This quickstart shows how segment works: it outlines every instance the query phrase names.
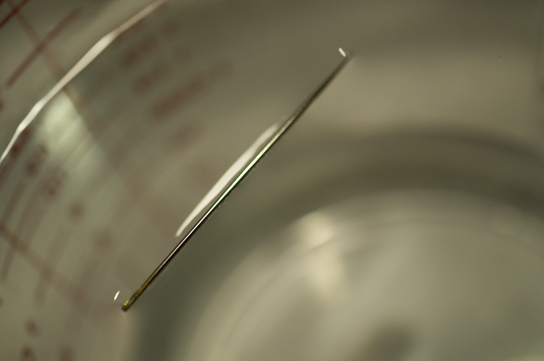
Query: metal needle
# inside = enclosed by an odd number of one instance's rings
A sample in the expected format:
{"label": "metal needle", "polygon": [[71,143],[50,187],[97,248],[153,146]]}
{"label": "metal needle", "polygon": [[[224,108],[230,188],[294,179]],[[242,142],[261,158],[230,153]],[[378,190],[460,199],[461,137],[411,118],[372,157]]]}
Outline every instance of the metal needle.
{"label": "metal needle", "polygon": [[216,198],[205,207],[203,213],[175,247],[128,300],[122,306],[122,311],[127,311],[148,288],[186,243],[226,198],[241,182],[270,149],[285,133],[304,113],[330,83],[351,59],[351,54],[339,47],[339,51],[343,58],[340,63],[294,112],[290,117],[277,127],[277,131],[268,139],[260,149],[227,183],[228,184]]}

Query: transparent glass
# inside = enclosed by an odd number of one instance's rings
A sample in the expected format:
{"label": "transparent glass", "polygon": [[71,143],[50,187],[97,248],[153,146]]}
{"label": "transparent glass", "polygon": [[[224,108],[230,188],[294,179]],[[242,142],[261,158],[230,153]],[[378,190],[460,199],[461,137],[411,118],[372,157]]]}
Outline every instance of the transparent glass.
{"label": "transparent glass", "polygon": [[[378,360],[517,359],[542,357],[544,268],[541,257],[543,181],[541,23],[541,1],[460,2],[404,1],[92,1],[0,0],[0,307],[0,358],[8,360],[261,360],[274,359],[329,360],[374,359]],[[120,306],[179,241],[175,231],[225,172],[267,128],[290,115],[339,63],[338,47],[351,51],[353,59],[290,131],[200,231],[132,310],[123,313]]]}

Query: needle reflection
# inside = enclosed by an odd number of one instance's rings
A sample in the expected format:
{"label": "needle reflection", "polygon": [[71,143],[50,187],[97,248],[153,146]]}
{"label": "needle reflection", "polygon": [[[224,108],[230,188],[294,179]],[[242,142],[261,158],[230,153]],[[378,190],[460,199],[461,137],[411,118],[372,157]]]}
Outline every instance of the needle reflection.
{"label": "needle reflection", "polygon": [[295,239],[300,240],[305,249],[311,251],[304,261],[304,268],[310,283],[316,293],[321,300],[325,302],[333,301],[342,295],[347,287],[346,282],[347,278],[345,266],[342,261],[340,248],[338,244],[329,241],[333,240],[336,232],[333,222],[327,214],[323,212],[317,212],[306,216],[299,221],[295,226]]}
{"label": "needle reflection", "polygon": [[[277,123],[263,133],[250,148],[247,152],[243,154],[213,188],[203,201],[191,214],[188,219],[184,221],[177,233],[179,235],[184,234],[178,244],[156,268],[144,282],[123,305],[123,311],[127,311],[136,300],[141,296],[187,242],[231,192],[235,188],[242,182],[253,168],[265,155],[271,148],[291,127],[306,111],[335,78],[349,61],[351,57],[345,57],[337,66],[294,112],[290,117]],[[198,212],[199,216],[195,217]]]}

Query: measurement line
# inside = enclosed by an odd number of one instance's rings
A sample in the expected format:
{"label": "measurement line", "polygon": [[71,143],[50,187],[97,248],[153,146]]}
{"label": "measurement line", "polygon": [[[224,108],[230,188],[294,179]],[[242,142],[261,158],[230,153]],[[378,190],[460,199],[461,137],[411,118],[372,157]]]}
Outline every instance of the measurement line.
{"label": "measurement line", "polygon": [[4,183],[8,177],[14,165],[15,160],[23,153],[25,149],[28,145],[30,139],[32,135],[32,129],[33,128],[29,127],[22,132],[21,133],[19,138],[14,142],[10,152],[10,157],[6,158],[4,163],[0,163],[0,191],[5,183]]}
{"label": "measurement line", "polygon": [[15,251],[33,268],[40,273],[43,280],[48,283],[70,302],[75,309],[81,310],[77,304],[71,302],[74,293],[78,293],[89,302],[91,302],[90,297],[80,288],[56,272],[55,268],[42,259],[24,242],[15,234],[8,229],[3,222],[0,222],[0,232]]}
{"label": "measurement line", "polygon": [[[56,74],[59,78],[63,76],[65,72],[55,59],[48,52],[47,47],[51,41],[76,19],[79,17],[80,12],[76,9],[67,16],[41,41],[39,41],[38,36],[22,15],[19,15],[18,18],[25,27],[31,38],[38,42],[34,50],[16,70],[8,80],[8,86],[12,85],[38,56],[42,55],[46,61],[52,72]],[[3,269],[0,276],[7,277],[8,272],[13,259],[13,251],[9,250],[6,256]],[[67,92],[67,94],[73,101],[77,112],[83,117],[82,111],[77,106],[78,102],[72,96],[71,92]],[[64,164],[68,160],[69,156],[60,163]],[[67,153],[71,155],[72,151]],[[110,122],[107,123],[109,126]]]}
{"label": "measurement line", "polygon": [[10,158],[2,164],[0,164],[0,190],[1,190],[4,184],[4,182],[9,175],[10,172],[13,166],[13,159]]}
{"label": "measurement line", "polygon": [[[8,224],[9,220],[11,217],[13,209],[16,207],[21,197],[24,186],[21,181],[17,186],[9,200],[7,205],[3,212],[1,220],[4,224]],[[0,270],[0,280],[6,280],[8,276],[12,261],[14,256],[14,252],[13,247],[9,247],[2,263],[2,267]]]}
{"label": "measurement line", "polygon": [[[37,179],[32,188],[27,190],[30,194],[29,201],[24,208],[22,213],[16,226],[15,231],[18,235],[24,229],[29,229],[33,232],[29,239],[29,244],[34,238],[34,234],[38,229],[44,214],[49,206],[36,203],[36,201],[45,197],[45,191],[42,184],[46,182],[62,172],[62,167],[71,158],[87,151],[91,142],[85,142],[84,139],[90,136],[84,133],[78,140],[72,140],[70,149],[62,153],[61,157],[57,157],[55,160],[57,164],[51,167],[41,167],[39,174],[35,175]],[[8,249],[4,258],[0,272],[0,279],[7,279],[11,265],[13,261],[14,253],[13,249]],[[59,132],[61,137],[75,123],[71,123],[68,127],[65,127],[63,132]],[[30,219],[38,221],[30,227],[27,226]],[[8,222],[5,218],[3,222]],[[78,152],[77,150],[83,150]]]}
{"label": "measurement line", "polygon": [[[31,234],[30,239],[32,239],[32,236],[35,232],[41,223],[42,218],[44,213],[43,207],[39,207],[39,209],[36,207],[32,207],[33,203],[29,201],[24,209],[17,223],[15,233],[18,234],[24,229],[31,229]],[[2,262],[2,267],[0,271],[0,280],[7,280],[17,249],[11,246],[7,251],[3,261]],[[29,225],[29,219],[37,219],[37,224],[33,224]],[[29,246],[29,243],[24,243],[28,246]]]}
{"label": "measurement line", "polygon": [[[84,69],[107,47],[117,38],[139,20],[147,16],[160,6],[166,0],[157,0],[148,6],[121,25],[103,37],[65,74],[44,97],[33,106],[29,112],[21,122],[17,128],[12,138],[0,157],[0,167],[7,156],[12,150],[19,137],[32,123],[47,103],[62,90]],[[31,28],[27,29],[30,33]]]}
{"label": "measurement line", "polygon": [[[81,13],[80,9],[75,9],[64,18],[40,41],[38,41],[31,53],[20,63],[18,67],[11,75],[8,79],[6,85],[8,88],[12,86],[34,61],[45,52],[47,51],[49,44],[65,30],[71,24],[80,17]],[[64,70],[55,59],[53,67],[55,68],[53,72],[59,77],[65,74]],[[50,54],[46,56],[51,59],[48,61],[53,61]]]}
{"label": "measurement line", "polygon": [[[1,21],[0,22],[0,29],[6,25],[9,21],[12,18],[20,11],[22,7],[30,1],[31,0],[22,0],[18,5],[14,6],[10,3],[12,9],[10,13]],[[0,0],[0,4],[5,1],[7,0]]]}
{"label": "measurement line", "polygon": [[[44,174],[44,176],[38,178],[31,190],[29,189],[30,194],[15,227],[15,234],[20,234],[25,229],[29,231],[27,246],[34,239],[34,235],[40,226],[48,206],[47,204],[43,204],[44,200],[46,203],[49,189],[43,184],[50,185],[46,182],[52,182],[53,179],[59,179],[59,174],[63,174],[61,170],[56,166],[49,169],[49,171],[41,170],[40,174]],[[7,250],[0,272],[0,279],[7,279],[13,259],[15,254],[15,250],[11,248]],[[30,223],[31,219],[35,221],[34,223]]]}
{"label": "measurement line", "polygon": [[[41,53],[43,59],[46,65],[49,69],[55,76],[58,79],[63,76],[64,70],[53,56],[49,52],[47,48],[44,48]],[[23,16],[22,12],[17,12],[15,15],[19,23],[22,27],[26,34],[34,44],[34,45],[38,45],[41,41],[37,33],[31,25],[29,21]],[[11,0],[7,0],[8,4],[13,8],[13,4]]]}
{"label": "measurement line", "polygon": [[[77,309],[79,315],[73,315],[76,311],[76,309],[72,309],[72,315],[68,316],[68,320],[72,320],[72,324],[67,326],[73,333],[79,333],[83,324],[93,305],[84,298],[85,294],[74,293],[72,297],[71,302],[79,305],[80,309]],[[91,253],[90,258],[88,256],[80,276],[76,279],[76,284],[80,284],[89,286],[95,277],[96,273],[100,264],[100,258],[96,251]]]}
{"label": "measurement line", "polygon": [[[49,247],[46,253],[44,263],[42,264],[42,268],[48,264],[52,267],[56,268],[56,266],[62,257],[66,248],[67,243],[71,236],[72,235],[67,233],[63,226],[59,226],[55,233],[54,239],[52,243]],[[40,280],[37,284],[34,296],[35,303],[41,307],[44,303],[47,295],[51,284],[43,281],[43,276],[40,272]]]}
{"label": "measurement line", "polygon": [[19,182],[21,183],[18,183],[15,189],[12,193],[10,199],[9,199],[5,209],[4,210],[1,219],[1,221],[5,223],[6,224],[8,223],[14,209],[17,205],[22,195],[22,192],[24,188],[24,186],[23,182]]}

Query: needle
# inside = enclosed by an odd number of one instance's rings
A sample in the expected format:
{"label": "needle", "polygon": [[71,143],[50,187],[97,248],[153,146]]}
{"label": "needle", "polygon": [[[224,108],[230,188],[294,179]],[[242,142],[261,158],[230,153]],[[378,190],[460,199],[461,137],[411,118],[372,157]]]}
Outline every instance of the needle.
{"label": "needle", "polygon": [[[275,129],[273,133],[264,139],[260,138],[227,172],[228,177],[222,177],[205,198],[205,202],[198,205],[196,211],[192,212],[187,221],[186,220],[178,232],[183,233],[187,225],[193,222],[197,214],[202,214],[175,247],[127,301],[122,306],[122,311],[127,311],[139,298],[148,288],[170,262],[173,258],[232,191],[249,173],[271,148],[284,134],[304,113],[351,59],[351,54],[339,47],[339,51],[343,58],[341,62],[295,111],[287,120],[283,121],[278,125],[269,129],[265,134],[269,133],[271,129]],[[252,148],[258,147],[257,151]]]}

